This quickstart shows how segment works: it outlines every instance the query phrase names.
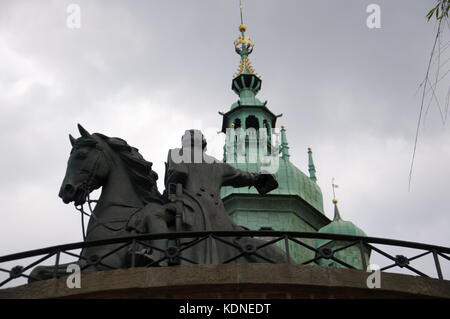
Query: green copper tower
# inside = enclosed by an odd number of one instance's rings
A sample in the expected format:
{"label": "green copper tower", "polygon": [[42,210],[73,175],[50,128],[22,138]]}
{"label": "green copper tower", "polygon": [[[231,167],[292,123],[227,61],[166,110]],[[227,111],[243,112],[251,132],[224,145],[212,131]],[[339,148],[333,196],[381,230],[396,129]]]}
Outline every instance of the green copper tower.
{"label": "green copper tower", "polygon": [[[232,104],[228,112],[218,112],[223,116],[222,129],[223,134],[232,131],[238,134],[247,134],[239,143],[234,136],[228,138],[224,147],[224,161],[237,168],[252,172],[259,172],[265,167],[259,156],[251,156],[250,147],[250,134],[256,134],[256,146],[266,148],[269,154],[276,152],[278,167],[275,173],[279,187],[265,196],[260,196],[254,188],[236,188],[226,187],[222,188],[221,195],[227,211],[231,217],[237,224],[253,230],[268,229],[290,231],[316,232],[331,221],[324,215],[322,191],[317,184],[316,172],[312,159],[312,154],[305,154],[305,166],[309,164],[309,177],[305,174],[291,162],[286,128],[282,126],[280,131],[276,126],[276,121],[281,115],[275,115],[267,106],[267,102],[261,102],[256,96],[261,89],[262,81],[250,63],[249,56],[253,51],[254,43],[246,34],[247,28],[243,22],[241,5],[241,23],[239,27],[239,37],[234,43],[236,53],[240,56],[240,63],[237,71],[232,80],[231,88],[240,98]],[[313,252],[298,245],[293,244],[290,248],[292,257],[298,262],[305,261],[315,257]],[[243,150],[244,155],[239,161],[236,155],[236,150]],[[311,246],[315,245],[314,240],[304,240]],[[263,139],[263,132],[267,132],[268,139]],[[277,148],[275,137],[279,136],[279,141]]]}

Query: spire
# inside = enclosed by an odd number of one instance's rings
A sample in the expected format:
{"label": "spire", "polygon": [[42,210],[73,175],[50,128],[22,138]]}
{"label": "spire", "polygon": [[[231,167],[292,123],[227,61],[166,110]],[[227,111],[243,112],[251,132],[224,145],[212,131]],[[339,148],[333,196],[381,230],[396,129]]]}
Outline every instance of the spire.
{"label": "spire", "polygon": [[310,147],[308,149],[308,168],[310,176],[310,179],[315,182],[317,181],[316,174],[315,176],[316,171],[312,156],[312,151]]}
{"label": "spire", "polygon": [[240,0],[240,11],[241,23],[239,27],[240,34],[238,38],[234,43],[236,53],[240,55],[241,59],[237,72],[233,75],[232,88],[235,93],[239,95],[242,105],[249,104],[254,104],[255,96],[261,88],[261,79],[256,73],[248,57],[253,52],[254,44],[250,38],[245,35],[247,28],[243,21],[242,4]]}
{"label": "spire", "polygon": [[334,217],[333,221],[335,221],[342,220],[342,219],[339,212],[337,204],[338,203],[337,199],[334,198],[333,200],[334,208]]}
{"label": "spire", "polygon": [[284,126],[282,124],[281,129],[281,148],[282,158],[287,158],[288,160],[290,156],[289,153],[289,148],[286,136],[286,131]]}
{"label": "spire", "polygon": [[241,26],[244,30],[243,30],[245,33],[245,28],[246,28],[243,22],[243,18],[242,7],[242,1],[240,0],[240,11],[241,25],[239,29],[241,30]]}
{"label": "spire", "polygon": [[335,178],[333,176],[332,181],[333,196],[334,212],[334,217],[333,221],[335,221],[342,220],[337,206],[338,201],[337,201],[335,193],[335,189],[339,187],[334,182]]}
{"label": "spire", "polygon": [[257,75],[252,67],[248,57],[253,51],[254,44],[249,37],[245,36],[245,33],[247,29],[246,25],[243,23],[242,4],[240,0],[240,11],[241,23],[239,27],[241,34],[238,38],[234,43],[236,52],[241,56],[241,62],[237,72],[234,77],[238,76],[240,74],[252,74]]}

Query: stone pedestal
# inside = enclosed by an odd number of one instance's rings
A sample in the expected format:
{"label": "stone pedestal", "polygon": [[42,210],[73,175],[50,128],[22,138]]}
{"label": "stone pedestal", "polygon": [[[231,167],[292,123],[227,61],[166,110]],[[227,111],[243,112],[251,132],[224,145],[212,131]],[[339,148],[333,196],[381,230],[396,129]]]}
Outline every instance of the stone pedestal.
{"label": "stone pedestal", "polygon": [[0,298],[270,298],[274,299],[289,298],[309,299],[314,298],[349,298],[353,299],[368,298],[450,298],[450,281],[381,272],[381,288],[368,289],[366,282],[369,272],[328,267],[279,264],[230,264],[226,265],[200,265],[151,268],[138,268],[122,270],[115,270],[81,274],[81,288],[68,289],[65,277],[0,290]]}

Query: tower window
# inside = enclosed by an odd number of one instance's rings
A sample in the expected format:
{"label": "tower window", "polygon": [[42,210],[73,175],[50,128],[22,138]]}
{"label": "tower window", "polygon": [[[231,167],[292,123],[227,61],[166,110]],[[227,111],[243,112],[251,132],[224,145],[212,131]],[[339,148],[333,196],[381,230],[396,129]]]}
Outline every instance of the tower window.
{"label": "tower window", "polygon": [[255,116],[251,115],[246,118],[246,129],[253,128],[256,130],[260,129],[259,128],[259,122],[257,118]]}
{"label": "tower window", "polygon": [[241,127],[241,121],[238,117],[237,120],[236,118],[234,122],[235,126],[233,127],[237,128]]}
{"label": "tower window", "polygon": [[271,128],[267,120],[264,120],[263,123],[264,128],[267,130],[267,154],[270,154],[271,152]]}

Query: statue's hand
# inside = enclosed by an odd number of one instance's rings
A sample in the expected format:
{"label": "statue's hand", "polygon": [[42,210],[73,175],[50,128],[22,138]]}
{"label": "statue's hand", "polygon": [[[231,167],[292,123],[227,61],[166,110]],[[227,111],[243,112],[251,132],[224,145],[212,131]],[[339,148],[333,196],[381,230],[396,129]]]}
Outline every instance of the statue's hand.
{"label": "statue's hand", "polygon": [[272,174],[266,173],[262,173],[257,175],[254,187],[258,190],[259,193],[263,195],[277,188],[278,187],[278,183],[274,175]]}

